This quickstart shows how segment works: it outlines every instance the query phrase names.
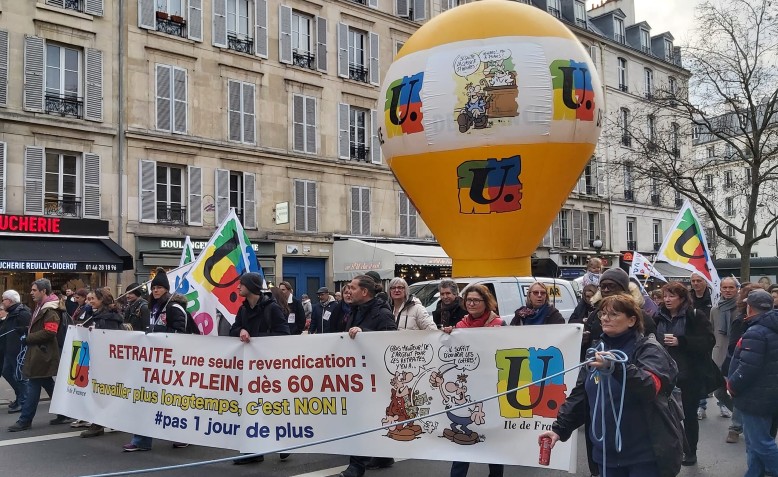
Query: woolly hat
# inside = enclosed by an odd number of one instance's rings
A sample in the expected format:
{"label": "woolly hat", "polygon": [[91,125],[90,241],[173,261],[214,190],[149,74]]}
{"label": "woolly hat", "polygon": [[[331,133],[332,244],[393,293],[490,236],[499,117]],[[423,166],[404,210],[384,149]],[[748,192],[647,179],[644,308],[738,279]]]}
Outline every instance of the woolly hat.
{"label": "woolly hat", "polygon": [[125,290],[125,294],[132,294],[138,297],[144,296],[146,290],[146,286],[141,286],[139,283],[135,282],[127,286]]}
{"label": "woolly hat", "polygon": [[366,272],[365,275],[371,277],[376,283],[381,284],[382,280],[380,276],[377,272],[371,270],[371,271]]}
{"label": "woolly hat", "polygon": [[240,283],[246,287],[252,294],[259,295],[263,294],[263,281],[262,277],[259,273],[253,272],[249,272],[243,274],[240,278]]}
{"label": "woolly hat", "polygon": [[605,271],[600,277],[600,286],[605,281],[610,281],[616,284],[621,287],[623,291],[629,291],[629,278],[627,274],[623,269],[619,268],[612,268]]}
{"label": "woolly hat", "polygon": [[166,273],[163,268],[157,268],[155,276],[151,282],[151,288],[156,286],[160,286],[170,291],[170,284]]}

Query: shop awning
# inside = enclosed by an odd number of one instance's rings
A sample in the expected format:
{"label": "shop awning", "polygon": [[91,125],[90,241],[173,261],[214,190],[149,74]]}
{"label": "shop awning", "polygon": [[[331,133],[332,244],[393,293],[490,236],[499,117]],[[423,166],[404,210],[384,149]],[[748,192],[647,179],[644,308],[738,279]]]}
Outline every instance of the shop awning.
{"label": "shop awning", "polygon": [[654,266],[656,270],[669,280],[676,279],[688,279],[692,273],[690,271],[664,262],[655,262]]}
{"label": "shop awning", "polygon": [[120,272],[133,269],[133,259],[131,255],[109,238],[84,238],[74,239],[70,238],[28,237],[9,237],[1,236],[0,241],[0,271],[39,272]]}
{"label": "shop awning", "polygon": [[334,281],[345,281],[371,270],[376,271],[384,279],[389,279],[395,277],[395,265],[410,265],[432,267],[450,267],[452,262],[440,246],[389,242],[382,242],[372,243],[357,239],[334,241],[333,254]]}

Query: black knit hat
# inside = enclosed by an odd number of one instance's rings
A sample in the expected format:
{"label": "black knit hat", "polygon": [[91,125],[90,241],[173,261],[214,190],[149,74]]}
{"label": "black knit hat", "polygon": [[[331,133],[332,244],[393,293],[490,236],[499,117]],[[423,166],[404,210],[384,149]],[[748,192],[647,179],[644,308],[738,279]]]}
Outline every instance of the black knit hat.
{"label": "black knit hat", "polygon": [[605,271],[600,277],[600,285],[604,281],[610,281],[620,286],[623,291],[629,291],[629,277],[623,269],[619,268],[612,268]]}
{"label": "black knit hat", "polygon": [[141,285],[137,281],[127,286],[126,291],[125,289],[125,294],[132,294],[138,297],[142,297],[146,291],[146,287]]}
{"label": "black knit hat", "polygon": [[381,284],[382,280],[380,276],[377,272],[371,270],[371,271],[366,272],[365,275],[371,277],[376,283]]}
{"label": "black knit hat", "polygon": [[151,288],[157,286],[161,286],[169,291],[170,289],[170,284],[166,273],[163,268],[157,268],[155,276],[151,282]]}
{"label": "black knit hat", "polygon": [[263,282],[262,277],[259,273],[253,272],[249,272],[243,274],[240,278],[240,283],[246,287],[252,294],[259,295],[263,294]]}

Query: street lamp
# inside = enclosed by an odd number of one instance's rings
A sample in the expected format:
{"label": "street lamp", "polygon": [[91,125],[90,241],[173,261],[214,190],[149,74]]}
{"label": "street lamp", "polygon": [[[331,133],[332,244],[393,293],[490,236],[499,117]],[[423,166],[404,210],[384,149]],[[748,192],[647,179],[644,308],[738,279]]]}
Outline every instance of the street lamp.
{"label": "street lamp", "polygon": [[596,255],[599,258],[600,253],[603,246],[604,245],[602,240],[601,240],[599,236],[596,236],[595,240],[592,241],[592,245],[595,249]]}

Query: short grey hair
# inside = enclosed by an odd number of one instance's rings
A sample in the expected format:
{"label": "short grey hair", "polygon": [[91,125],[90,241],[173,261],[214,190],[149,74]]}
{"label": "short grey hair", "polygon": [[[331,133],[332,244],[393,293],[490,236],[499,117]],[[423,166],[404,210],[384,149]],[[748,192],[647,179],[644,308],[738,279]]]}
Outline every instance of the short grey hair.
{"label": "short grey hair", "polygon": [[390,291],[392,287],[399,286],[403,286],[406,297],[409,293],[409,288],[407,282],[403,278],[399,277],[395,277],[390,280],[389,285],[389,287]]}
{"label": "short grey hair", "polygon": [[455,295],[459,295],[459,289],[457,284],[454,280],[450,279],[442,279],[438,286],[439,291],[442,289],[447,288]]}
{"label": "short grey hair", "polygon": [[13,303],[14,304],[20,303],[21,297],[20,299],[20,294],[16,291],[12,289],[10,289],[5,291],[2,295],[2,299],[7,299]]}
{"label": "short grey hair", "polygon": [[731,281],[734,285],[736,288],[740,288],[740,284],[738,282],[734,277],[728,276],[729,277],[722,278],[720,282],[720,285],[724,283],[726,281]]}
{"label": "short grey hair", "polygon": [[33,285],[35,285],[39,291],[45,291],[47,295],[52,295],[52,286],[50,280],[43,278],[34,280]]}

